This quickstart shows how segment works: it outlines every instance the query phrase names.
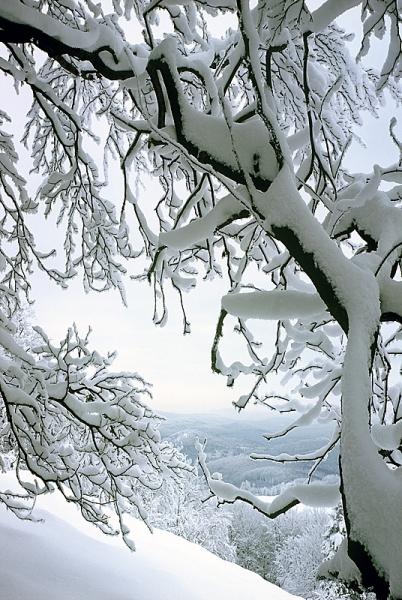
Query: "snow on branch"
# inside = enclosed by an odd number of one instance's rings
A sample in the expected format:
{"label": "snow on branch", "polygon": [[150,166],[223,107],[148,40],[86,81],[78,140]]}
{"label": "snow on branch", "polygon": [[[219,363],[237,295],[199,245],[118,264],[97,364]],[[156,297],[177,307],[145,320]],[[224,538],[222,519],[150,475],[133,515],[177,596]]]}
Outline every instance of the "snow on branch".
{"label": "snow on branch", "polygon": [[264,460],[281,463],[305,461],[314,461],[321,460],[338,444],[340,437],[340,430],[339,426],[336,426],[330,440],[325,445],[318,449],[307,453],[291,455],[287,453],[281,453],[277,455],[253,453],[249,456],[253,460]]}
{"label": "snow on branch", "polygon": [[326,506],[330,507],[338,505],[339,499],[339,485],[311,484],[292,485],[272,500],[268,501],[255,495],[249,491],[237,487],[220,479],[218,475],[210,473],[206,460],[206,456],[203,446],[197,441],[196,446],[198,453],[198,459],[200,466],[210,490],[213,495],[217,497],[219,503],[223,504],[227,503],[231,504],[239,500],[249,504],[255,509],[270,518],[274,518],[286,512],[301,502],[307,506],[318,507]]}
{"label": "snow on branch", "polygon": [[321,6],[311,13],[312,21],[312,31],[317,32],[321,31],[334,21],[345,12],[360,4],[362,0],[339,0],[335,3],[331,0],[326,0]]}
{"label": "snow on branch", "polygon": [[253,292],[233,293],[223,296],[222,301],[222,308],[232,315],[245,319],[251,318],[256,319],[288,319],[310,317],[321,313],[326,310],[325,304],[317,294],[313,294],[292,290],[281,290],[280,289],[263,292],[257,291]]}
{"label": "snow on branch", "polygon": [[[147,522],[147,516],[141,505],[140,486],[156,490],[166,476],[179,480],[182,472],[192,470],[179,452],[166,442],[162,442],[158,428],[159,420],[142,399],[150,394],[148,384],[136,373],[109,371],[114,356],[103,357],[88,348],[88,337],[82,338],[74,326],[60,344],[54,345],[40,329],[36,328],[37,343],[28,362],[23,353],[6,342],[4,346],[10,359],[0,361],[0,417],[3,425],[1,434],[2,444],[8,439],[14,459],[19,481],[27,493],[26,502],[33,504],[35,496],[57,488],[69,502],[76,504],[85,518],[110,535],[119,531],[128,547],[135,548],[124,515],[131,512]],[[11,491],[1,497],[15,512],[21,510],[18,498],[14,499]]]}
{"label": "snow on branch", "polygon": [[176,62],[178,52],[173,39],[168,38],[152,52],[148,64],[148,71],[155,88],[159,105],[159,125],[164,121],[165,101],[158,82],[158,73],[162,77],[170,104],[170,111],[174,121],[177,140],[199,161],[213,166],[219,173],[239,183],[245,183],[248,175],[259,189],[266,190],[278,172],[278,165],[275,152],[262,121],[257,116],[246,123],[233,123],[230,128],[225,118],[206,114],[193,108],[185,98]]}
{"label": "snow on branch", "polygon": [[80,28],[68,26],[55,18],[37,10],[18,0],[11,3],[6,0],[0,0],[0,42],[22,43],[33,42],[51,57],[58,58],[64,55],[76,57],[83,61],[90,61],[94,68],[105,76],[111,79],[125,79],[133,75],[132,67],[125,51],[125,45],[112,29],[87,15]]}
{"label": "snow on branch", "polygon": [[[87,341],[73,329],[60,344],[52,344],[42,331],[34,352],[12,338],[17,333],[8,320],[30,289],[30,275],[36,265],[63,287],[81,270],[86,291],[119,288],[124,300],[123,282],[130,260],[144,251],[149,263],[137,277],[154,284],[154,323],[163,324],[167,319],[168,285],[178,293],[185,334],[190,330],[182,295],[201,278],[219,277],[227,283],[211,353],[212,370],[224,374],[230,387],[241,373],[254,379],[249,391],[234,404],[241,410],[251,401],[280,412],[295,412],[295,418],[280,431],[266,436],[269,440],[316,421],[332,421],[340,431],[340,456],[343,502],[350,524],[347,550],[363,574],[362,580],[382,596],[402,597],[400,554],[388,545],[400,546],[400,487],[397,479],[401,464],[399,440],[402,405],[401,393],[390,389],[395,370],[399,373],[401,330],[400,284],[402,244],[400,143],[394,118],[384,130],[400,156],[368,174],[348,172],[348,153],[354,140],[360,141],[363,112],[377,117],[382,100],[400,103],[401,52],[399,2],[325,1],[314,11],[302,0],[260,1],[253,9],[246,0],[160,1],[114,0],[112,15],[102,3],[70,0],[0,0],[0,70],[33,97],[22,140],[31,153],[33,172],[42,178],[36,198],[31,198],[19,170],[17,153],[8,132],[0,131],[0,284],[1,300],[0,329],[1,437],[27,493],[28,510],[5,491],[0,499],[27,516],[35,496],[57,487],[92,521],[111,533],[110,507],[114,507],[118,526],[130,545],[123,512],[134,510],[146,519],[137,495],[137,485],[156,487],[167,472],[178,478],[186,466],[179,454],[159,439],[156,418],[141,400],[149,388],[137,375],[108,373],[111,360],[89,350]],[[212,492],[228,503],[241,498],[271,518],[300,502],[335,501],[338,487],[298,486],[267,503],[210,475],[202,449],[200,463]],[[39,251],[28,223],[41,206],[64,227],[63,246],[64,269],[51,267],[56,251]],[[357,61],[349,48],[352,31],[345,31],[334,21],[353,7],[361,7],[362,45]],[[232,323],[249,359],[226,363],[224,340]],[[337,432],[325,446],[312,453],[280,454],[278,460],[314,460],[310,474],[337,442]],[[122,198],[107,194],[109,157],[120,162]],[[209,30],[214,17],[231,10],[234,24],[219,36]],[[126,214],[132,209],[142,238],[139,252],[133,251]],[[381,40],[384,60],[378,71],[369,64],[372,36]],[[260,341],[263,330],[251,321],[256,318],[276,319],[276,334]],[[103,173],[95,149],[97,143],[105,149]],[[280,379],[280,394],[269,388],[272,374]],[[151,179],[158,180],[159,194],[148,194]],[[139,43],[131,44],[124,33],[138,35]],[[0,112],[1,126],[9,124],[7,114]],[[381,320],[395,321],[381,330]],[[372,514],[382,526],[372,528]]]}
{"label": "snow on branch", "polygon": [[382,314],[381,319],[384,321],[396,321],[402,324],[402,283],[388,278],[383,278],[380,283],[381,305],[381,310]]}
{"label": "snow on branch", "polygon": [[165,232],[161,233],[159,237],[159,246],[165,246],[179,250],[183,250],[206,240],[214,234],[216,230],[221,228],[235,220],[245,218],[249,216],[249,212],[246,207],[239,202],[236,198],[229,194],[219,200],[216,204],[205,216],[194,220],[185,226]]}
{"label": "snow on branch", "polygon": [[398,422],[386,425],[374,424],[371,429],[371,435],[373,440],[378,447],[390,451],[396,450],[400,448],[402,444],[402,422],[400,419]]}

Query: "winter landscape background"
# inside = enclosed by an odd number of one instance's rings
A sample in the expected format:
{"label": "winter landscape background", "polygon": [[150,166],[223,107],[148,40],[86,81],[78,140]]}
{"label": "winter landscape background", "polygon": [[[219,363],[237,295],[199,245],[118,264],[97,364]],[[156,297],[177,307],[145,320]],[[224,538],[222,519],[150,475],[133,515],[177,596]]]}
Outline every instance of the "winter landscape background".
{"label": "winter landscape background", "polygon": [[402,25],[400,0],[11,0],[0,0],[0,479],[0,600],[378,600],[402,600],[402,348],[402,132],[401,125]]}
{"label": "winter landscape background", "polygon": [[[269,432],[279,430],[290,422],[290,418],[270,417],[268,410],[253,418],[246,413],[240,415],[233,411],[228,410],[221,413],[199,414],[161,413],[166,419],[161,425],[160,429],[163,436],[183,450],[186,455],[195,462],[196,458],[195,440],[206,440],[207,446],[208,463],[211,470],[221,472],[224,479],[238,486],[248,483],[260,493],[271,495],[282,485],[307,476],[310,465],[304,462],[282,464],[273,462],[267,463],[250,459],[250,454],[268,452],[275,455],[279,455],[285,452],[291,454],[298,452],[308,453],[324,445],[331,434],[331,426],[323,424],[297,429],[287,436],[268,441],[263,436]],[[321,465],[315,477],[321,479],[338,473],[338,455],[335,449]]]}
{"label": "winter landscape background", "polygon": [[[56,596],[62,600],[133,600],[188,600],[204,600],[211,597],[222,600],[290,600],[298,598],[335,599],[352,597],[347,590],[336,584],[318,582],[316,578],[321,562],[338,542],[343,525],[334,511],[302,508],[271,522],[245,505],[217,508],[201,476],[190,475],[180,490],[172,484],[144,498],[151,522],[156,527],[152,533],[139,521],[132,519],[130,525],[134,533],[136,546],[135,554],[130,553],[120,538],[104,536],[94,527],[84,522],[74,507],[68,505],[57,493],[37,500],[32,522],[22,521],[2,510],[0,514],[0,525],[2,538],[0,574],[4,598],[15,600],[52,600]],[[196,464],[195,440],[207,437],[211,471],[220,470],[225,479],[263,496],[275,494],[295,480],[306,476],[306,468],[292,465],[283,473],[275,464],[254,469],[248,456],[256,440],[265,430],[256,419],[238,418],[226,412],[216,415],[166,413],[160,428],[163,437],[176,445]],[[322,444],[329,427],[313,427],[294,436],[294,443],[308,451]],[[18,491],[18,483],[11,474],[0,475],[1,488]],[[336,475],[336,463],[328,463],[321,476]],[[280,439],[274,443],[276,452],[292,450]],[[276,426],[285,425],[288,419],[275,418]]]}

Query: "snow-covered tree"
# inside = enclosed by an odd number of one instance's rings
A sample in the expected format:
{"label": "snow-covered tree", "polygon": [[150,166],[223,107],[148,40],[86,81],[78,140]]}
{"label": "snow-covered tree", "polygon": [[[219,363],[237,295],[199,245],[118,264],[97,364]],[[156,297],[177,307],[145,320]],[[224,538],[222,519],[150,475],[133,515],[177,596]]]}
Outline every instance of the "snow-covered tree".
{"label": "snow-covered tree", "polygon": [[313,592],[317,585],[317,572],[321,562],[324,558],[321,546],[322,536],[328,520],[327,514],[323,510],[311,509],[299,515],[299,530],[293,535],[288,535],[275,554],[274,561],[277,583],[284,589],[292,593],[300,595],[304,598],[309,598],[313,596]]}
{"label": "snow-covered tree", "polygon": [[[318,419],[333,421],[333,435],[323,447],[306,455],[254,455],[254,460],[312,461],[310,477],[332,449],[340,445],[340,487],[348,532],[340,577],[355,577],[374,588],[379,598],[402,598],[401,386],[398,380],[402,314],[401,253],[401,149],[395,117],[384,130],[399,154],[393,164],[383,164],[380,154],[369,173],[348,172],[347,153],[358,135],[363,111],[375,112],[387,96],[400,103],[401,44],[399,0],[368,0],[259,0],[251,4],[243,0],[114,0],[96,4],[91,0],[0,0],[0,69],[20,87],[29,89],[33,101],[22,140],[31,151],[34,171],[43,177],[36,198],[31,197],[20,174],[5,112],[0,142],[2,292],[5,311],[19,291],[29,291],[29,274],[35,263],[61,286],[81,271],[86,289],[120,288],[129,261],[137,255],[130,243],[127,219],[135,216],[149,263],[145,276],[155,287],[155,323],[166,320],[165,285],[173,285],[183,306],[183,292],[195,286],[198,272],[204,279],[225,273],[229,292],[222,298],[211,354],[212,369],[233,385],[239,374],[254,378],[249,391],[236,402],[240,410],[254,400],[282,412],[295,412],[295,420],[281,432],[267,434],[268,440]],[[87,347],[74,331],[56,348],[44,336],[40,356],[46,355],[47,365],[10,347],[11,339],[4,317],[1,342],[14,352],[20,367],[5,366],[4,404],[18,415],[22,449],[35,449],[34,471],[46,481],[50,461],[59,460],[59,472],[73,473],[68,457],[53,455],[35,415],[66,419],[56,432],[69,431],[71,413],[79,440],[82,427],[89,436],[72,453],[86,452],[88,442],[101,450],[110,443],[117,454],[136,452],[137,435],[153,441],[152,427],[135,428],[137,408],[126,410],[115,445],[115,421],[109,412],[105,418],[91,388],[112,403],[111,413],[129,398],[126,379],[117,380],[117,389],[99,388],[99,374],[81,389]],[[209,474],[201,447],[200,459],[210,490],[226,503],[241,498],[271,518],[301,502],[337,504],[339,486],[297,485],[268,503]],[[31,216],[40,204],[64,227],[65,269],[53,267],[52,252],[41,247],[30,229]],[[97,120],[109,128],[104,138],[106,159],[117,155],[122,169],[124,196],[113,204],[102,195],[102,174],[91,155],[96,139],[103,140]],[[352,8],[360,10],[363,27],[357,58],[349,50],[350,35],[335,20]],[[221,348],[232,325],[243,340],[250,358],[230,363]],[[276,321],[276,339],[268,355],[260,345],[252,319]],[[151,176],[160,182],[162,194],[149,211],[150,197],[139,191]],[[284,372],[294,391],[271,392],[269,375]],[[382,65],[372,68],[370,48],[375,37],[381,39]],[[114,490],[118,476],[107,460],[103,466]],[[124,486],[119,491],[121,499],[131,495]],[[86,497],[71,484],[72,496]],[[183,308],[184,333],[190,324]],[[106,364],[95,356],[95,368]]]}
{"label": "snow-covered tree", "polygon": [[[31,518],[37,496],[57,490],[80,509],[82,516],[108,534],[120,533],[129,548],[135,548],[125,516],[132,513],[148,522],[137,488],[158,489],[166,477],[178,482],[184,473],[192,470],[186,459],[171,445],[161,440],[159,429],[160,419],[148,406],[147,400],[151,397],[150,385],[136,372],[115,372],[111,368],[116,353],[104,356],[89,347],[89,331],[82,337],[74,324],[59,343],[53,343],[41,328],[29,326],[23,300],[29,295],[33,262],[46,271],[50,279],[64,286],[73,271],[69,265],[64,274],[44,264],[55,252],[44,253],[37,250],[33,236],[27,225],[29,214],[36,211],[36,203],[30,199],[16,164],[17,156],[11,135],[0,130],[0,208],[1,218],[0,251],[1,290],[0,305],[0,469],[5,470],[14,469],[22,491],[0,490],[0,502],[21,518]],[[110,276],[114,278],[113,261],[108,264],[105,257],[117,241],[108,237],[106,229],[117,227],[113,207],[96,196],[87,196],[91,169],[87,164],[88,170],[81,182],[73,184],[77,194],[83,194],[84,205],[77,198],[72,202],[86,224],[82,246],[87,254],[89,275],[84,275],[84,281],[103,282]],[[101,214],[99,206],[109,215],[109,225]],[[65,245],[67,258],[73,246],[68,247],[68,230]],[[85,214],[85,200],[92,215],[90,220]],[[1,111],[0,122],[8,121],[5,113]],[[39,130],[37,142],[41,144],[43,130]],[[77,226],[71,221],[69,226],[75,231]],[[47,162],[45,149],[42,159]]]}
{"label": "snow-covered tree", "polygon": [[292,511],[280,516],[274,520],[269,520],[246,505],[235,505],[233,509],[232,528],[231,537],[236,548],[236,562],[240,565],[259,574],[265,579],[292,593],[299,595],[304,598],[311,598],[318,588],[317,572],[321,562],[325,556],[321,542],[328,523],[328,513],[321,509],[307,509]]}
{"label": "snow-covered tree", "polygon": [[[262,515],[257,512],[250,509],[247,505],[241,504],[233,506],[233,515],[231,529],[231,539],[236,549],[236,562],[241,566],[258,574],[265,579],[273,583],[277,584],[275,569],[275,555],[280,545],[280,540],[284,538],[286,534],[281,536],[283,522],[280,518],[271,521],[267,519]],[[291,512],[286,515],[282,515],[283,518],[290,517],[293,521],[293,513]],[[292,534],[296,533],[292,527]]]}
{"label": "snow-covered tree", "polygon": [[40,328],[34,328],[42,343],[26,351],[13,338],[4,325],[0,334],[6,357],[1,357],[0,394],[1,448],[6,457],[2,462],[6,470],[14,468],[20,485],[26,493],[18,494],[9,490],[0,492],[0,500],[19,517],[30,518],[37,496],[57,489],[68,501],[77,505],[83,517],[108,534],[121,533],[126,544],[133,550],[134,546],[126,520],[126,514],[133,514],[148,522],[138,488],[159,489],[164,479],[168,477],[178,482],[186,471],[192,470],[183,456],[170,444],[162,441],[158,427],[160,420],[142,400],[149,394],[149,385],[136,373],[109,371],[114,355],[102,356],[88,347],[88,336],[82,338],[75,327],[69,330],[66,337],[57,345],[51,342]]}
{"label": "snow-covered tree", "polygon": [[205,480],[195,473],[190,473],[180,479],[179,484],[171,479],[166,479],[159,490],[155,491],[142,487],[140,492],[151,524],[159,529],[166,530],[203,547],[225,560],[235,562],[235,548],[230,538],[232,517],[230,511],[223,511],[216,507],[216,499],[211,499]]}

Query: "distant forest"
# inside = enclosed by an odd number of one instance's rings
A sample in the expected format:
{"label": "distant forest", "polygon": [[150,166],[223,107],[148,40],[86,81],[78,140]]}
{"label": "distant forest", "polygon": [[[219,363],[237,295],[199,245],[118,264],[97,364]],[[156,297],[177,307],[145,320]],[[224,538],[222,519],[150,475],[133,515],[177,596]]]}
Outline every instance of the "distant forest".
{"label": "distant forest", "polygon": [[[293,462],[285,464],[270,461],[250,460],[249,455],[254,452],[259,453],[263,452],[278,455],[283,452],[290,454],[297,451],[305,453],[321,447],[331,436],[331,426],[327,424],[298,428],[287,435],[267,442],[262,435],[283,427],[287,420],[279,418],[269,419],[269,414],[265,423],[260,420],[250,419],[245,415],[229,418],[225,415],[214,415],[165,413],[166,420],[161,425],[160,429],[163,437],[176,445],[192,460],[196,461],[195,441],[207,439],[206,450],[211,471],[221,472],[225,480],[237,486],[244,485],[264,494],[277,493],[280,486],[298,479],[307,477],[312,464],[308,462]],[[312,476],[317,479],[336,475],[338,466],[338,452],[334,450],[326,458]]]}

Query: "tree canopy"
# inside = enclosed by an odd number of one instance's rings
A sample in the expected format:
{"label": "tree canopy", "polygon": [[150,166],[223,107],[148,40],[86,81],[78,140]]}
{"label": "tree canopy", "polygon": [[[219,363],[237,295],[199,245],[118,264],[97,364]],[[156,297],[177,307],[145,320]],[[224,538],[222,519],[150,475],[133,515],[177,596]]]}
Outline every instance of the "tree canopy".
{"label": "tree canopy", "polygon": [[[78,273],[89,291],[118,287],[124,299],[123,277],[141,251],[148,261],[143,277],[155,287],[155,323],[162,324],[167,317],[165,287],[172,284],[182,308],[184,333],[190,331],[182,293],[194,287],[200,278],[225,277],[228,292],[223,298],[211,351],[211,367],[232,385],[240,374],[252,378],[250,392],[235,401],[240,410],[253,400],[275,411],[296,413],[293,421],[284,430],[266,435],[268,440],[319,419],[333,422],[333,434],[324,447],[306,455],[253,455],[254,460],[313,461],[307,485],[291,487],[270,504],[211,475],[200,445],[200,462],[211,491],[225,503],[243,499],[271,518],[300,502],[336,504],[341,491],[348,537],[330,566],[331,572],[374,588],[379,598],[402,598],[402,532],[400,339],[402,335],[401,228],[401,149],[395,117],[383,131],[393,140],[398,158],[393,164],[383,164],[380,155],[369,173],[352,173],[348,167],[348,153],[359,136],[365,110],[375,115],[387,97],[400,107],[402,62],[399,0],[346,0],[317,3],[300,0],[180,0],[118,0],[96,4],[91,0],[0,0],[0,69],[33,95],[22,141],[31,151],[33,171],[42,178],[36,195],[30,193],[18,169],[18,158],[4,111],[0,141],[2,308],[1,341],[11,358],[1,362],[1,388],[6,435],[12,430],[20,459],[47,488],[53,480],[63,489],[63,471],[73,499],[85,506],[86,487],[76,491],[76,481],[103,488],[98,497],[116,491],[119,498],[131,501],[132,495],[120,481],[123,471],[138,467],[138,439],[146,440],[145,454],[153,472],[178,468],[179,459],[161,448],[154,430],[144,420],[148,414],[129,390],[145,384],[136,376],[103,374],[108,362],[87,350],[86,342],[73,329],[59,347],[54,347],[43,332],[36,359],[12,341],[9,320],[21,294],[28,293],[31,270],[37,266],[63,287]],[[55,267],[53,252],[44,251],[30,228],[31,213],[55,214],[64,236],[64,268]],[[96,141],[103,145],[105,160],[119,159],[123,181],[123,197],[107,201],[102,191],[107,170],[101,167],[93,146]],[[313,482],[315,471],[333,448],[340,447],[340,485],[324,486]],[[355,57],[349,49],[350,35],[335,20],[354,7],[361,14],[361,48]],[[232,326],[242,338],[250,358],[229,364],[220,348]],[[266,358],[254,319],[276,321],[276,340]],[[159,181],[161,195],[154,204],[140,186],[151,177]],[[381,40],[381,68],[372,67],[370,49],[375,38]],[[269,375],[284,374],[289,385],[271,393]],[[77,460],[76,452],[90,456],[84,470],[73,471]],[[143,241],[136,250],[130,230],[139,230]],[[63,434],[75,447],[64,452]],[[43,426],[48,418],[52,423],[44,439]],[[46,453],[54,442],[58,453]]]}

